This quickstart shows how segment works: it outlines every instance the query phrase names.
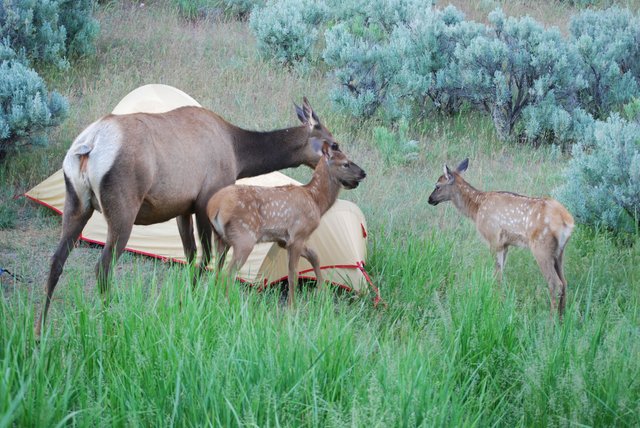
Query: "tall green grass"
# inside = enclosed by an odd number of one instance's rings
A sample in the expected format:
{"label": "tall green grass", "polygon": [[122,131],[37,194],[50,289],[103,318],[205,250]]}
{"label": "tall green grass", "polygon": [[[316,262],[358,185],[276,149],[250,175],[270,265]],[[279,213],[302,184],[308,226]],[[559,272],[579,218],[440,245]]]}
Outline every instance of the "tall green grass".
{"label": "tall green grass", "polygon": [[[450,205],[428,206],[427,199],[445,163],[454,166],[466,156],[472,160],[465,177],[478,188],[508,190],[533,195],[547,195],[559,182],[567,156],[555,150],[499,144],[488,119],[471,111],[451,118],[435,116],[409,126],[407,137],[418,141],[416,157],[388,166],[388,154],[375,146],[375,122],[356,123],[333,112],[327,95],[330,83],[319,70],[300,77],[262,62],[255,53],[254,43],[244,23],[208,21],[184,22],[170,3],[154,2],[144,7],[109,2],[98,11],[102,29],[96,58],[85,58],[67,73],[50,75],[51,87],[70,97],[70,119],[52,135],[53,144],[45,150],[22,153],[1,167],[0,202],[11,201],[10,209],[0,209],[0,218],[10,229],[0,229],[0,265],[24,277],[24,283],[0,276],[0,426],[373,426],[636,426],[640,416],[640,236],[622,242],[604,232],[577,227],[566,249],[565,268],[569,284],[566,317],[562,324],[550,318],[546,283],[528,250],[511,250],[502,286],[493,281],[493,258],[471,224]],[[173,84],[234,123],[252,129],[278,128],[297,123],[292,105],[306,95],[351,158],[366,169],[369,176],[358,189],[340,195],[357,203],[366,215],[369,234],[367,268],[388,306],[374,307],[368,295],[350,300],[333,292],[303,293],[295,309],[282,307],[278,291],[259,292],[235,284],[227,301],[221,284],[208,275],[192,290],[187,269],[131,255],[122,256],[116,268],[110,302],[105,305],[96,290],[93,271],[100,249],[84,244],[73,250],[55,294],[44,339],[37,345],[32,334],[35,309],[41,304],[48,263],[60,233],[59,218],[27,201],[11,199],[59,168],[67,146],[86,125],[111,110],[126,93],[145,83]],[[309,169],[287,170],[302,182],[310,176]]]}

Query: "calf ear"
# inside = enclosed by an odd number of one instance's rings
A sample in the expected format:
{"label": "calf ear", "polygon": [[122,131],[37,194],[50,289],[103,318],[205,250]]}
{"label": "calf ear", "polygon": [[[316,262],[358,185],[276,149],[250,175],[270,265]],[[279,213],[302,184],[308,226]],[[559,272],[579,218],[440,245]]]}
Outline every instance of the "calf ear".
{"label": "calf ear", "polygon": [[444,175],[447,180],[448,180],[448,184],[449,184],[453,183],[455,179],[452,172],[446,164],[444,167]]}
{"label": "calf ear", "polygon": [[457,166],[456,170],[459,174],[460,173],[464,172],[468,168],[469,160],[470,159],[466,158]]}
{"label": "calf ear", "polygon": [[331,156],[331,149],[330,144],[326,141],[325,140],[322,144],[322,155],[326,157],[326,158],[330,158]]}

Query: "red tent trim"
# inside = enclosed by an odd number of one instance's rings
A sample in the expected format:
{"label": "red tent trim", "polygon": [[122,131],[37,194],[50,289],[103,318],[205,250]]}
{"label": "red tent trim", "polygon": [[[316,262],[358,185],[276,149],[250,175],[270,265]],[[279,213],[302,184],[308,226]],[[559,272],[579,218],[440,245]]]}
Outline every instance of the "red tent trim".
{"label": "red tent trim", "polygon": [[[381,298],[379,289],[374,285],[364,267],[364,261],[360,261],[353,265],[333,265],[321,266],[320,269],[359,269],[374,292],[376,297],[374,299],[374,306],[376,306],[381,302],[387,305]],[[125,247],[125,251],[158,259],[164,262],[173,262],[186,264],[186,261],[178,259],[161,256],[156,254]],[[257,286],[259,291],[261,291],[268,286],[274,285],[287,279],[287,275],[283,277],[268,283],[266,279],[262,285],[238,277],[237,279],[241,282],[249,284],[253,286]],[[24,196],[33,201],[52,210],[62,216],[62,211],[42,201],[25,194]],[[316,278],[304,275],[306,273],[312,272],[314,269],[308,269],[297,272],[299,279],[307,279],[312,280]],[[336,287],[341,288],[349,292],[354,292],[353,288],[341,283],[331,281],[331,284]],[[86,242],[104,246],[105,242],[90,239],[80,235],[80,239]],[[364,232],[364,226],[362,228]]]}

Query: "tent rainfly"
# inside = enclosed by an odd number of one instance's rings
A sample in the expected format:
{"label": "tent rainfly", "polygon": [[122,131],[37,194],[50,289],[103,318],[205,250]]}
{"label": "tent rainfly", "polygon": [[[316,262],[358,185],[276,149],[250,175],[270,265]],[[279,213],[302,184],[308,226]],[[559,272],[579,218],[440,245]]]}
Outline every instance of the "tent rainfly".
{"label": "tent rainfly", "polygon": [[[354,203],[339,199],[331,209],[324,215],[318,228],[309,239],[309,246],[317,252],[325,278],[335,285],[350,291],[363,292],[370,286],[375,294],[375,302],[380,301],[379,291],[371,282],[364,268],[366,253],[367,230],[364,215]],[[163,223],[146,226],[135,225],[125,250],[170,261],[185,262],[184,252],[175,219]],[[137,112],[159,113],[188,105],[201,106],[192,97],[171,86],[156,84],[149,84],[136,89],[123,98],[113,110],[112,114],[125,114]],[[274,243],[261,243],[256,245],[248,260],[238,273],[238,279],[262,288],[287,279],[287,252]],[[64,206],[65,188],[62,169],[58,171],[26,193],[27,197],[62,214]],[[93,243],[104,245],[107,235],[107,225],[102,214],[96,211],[82,232],[81,239]],[[300,183],[279,172],[275,172],[255,177],[238,180],[238,184],[269,186]],[[301,257],[298,271],[300,278],[315,279],[314,272],[306,260]]]}

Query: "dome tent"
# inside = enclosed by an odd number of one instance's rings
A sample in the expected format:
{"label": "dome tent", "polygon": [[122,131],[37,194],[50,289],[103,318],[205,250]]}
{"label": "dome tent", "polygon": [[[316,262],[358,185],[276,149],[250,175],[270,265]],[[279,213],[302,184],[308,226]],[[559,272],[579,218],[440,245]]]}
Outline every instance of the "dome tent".
{"label": "dome tent", "polygon": [[[364,268],[366,253],[366,222],[360,209],[353,203],[339,199],[331,209],[324,215],[318,228],[309,239],[309,246],[317,252],[325,278],[335,285],[350,291],[365,292],[369,284],[376,293],[376,303],[379,299],[378,290],[372,285]],[[185,262],[184,252],[175,218],[167,222],[145,226],[135,225],[126,247],[127,251],[172,261]],[[183,92],[170,86],[154,84],[141,87],[126,95],[113,110],[112,114],[125,114],[137,112],[158,113],[188,105],[199,106],[198,102]],[[260,243],[255,246],[248,260],[238,273],[239,280],[263,287],[287,279],[287,252],[274,243]],[[61,169],[26,193],[27,197],[62,214],[64,207],[65,189],[63,172]],[[107,236],[107,224],[101,213],[95,211],[79,238],[91,243],[104,244]],[[255,177],[238,180],[238,184],[269,186],[300,183],[279,172],[275,172]],[[311,265],[301,257],[298,270],[299,278],[315,279]]]}

